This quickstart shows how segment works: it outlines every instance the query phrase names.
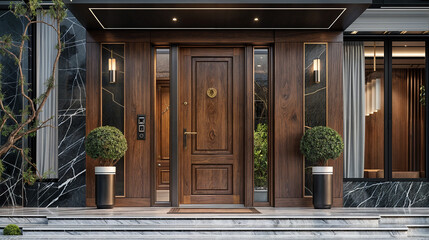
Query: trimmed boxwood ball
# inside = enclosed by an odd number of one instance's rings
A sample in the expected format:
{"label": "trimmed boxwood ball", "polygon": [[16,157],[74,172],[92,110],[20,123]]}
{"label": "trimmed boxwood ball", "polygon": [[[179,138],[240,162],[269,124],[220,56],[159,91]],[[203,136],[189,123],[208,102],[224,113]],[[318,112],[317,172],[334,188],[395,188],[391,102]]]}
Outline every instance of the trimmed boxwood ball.
{"label": "trimmed boxwood ball", "polygon": [[104,126],[93,129],[86,138],[85,143],[85,149],[87,155],[94,159],[98,159],[101,165],[106,166],[114,166],[119,159],[123,157],[127,149],[127,142],[125,137],[122,132],[118,129],[114,127],[110,126]]}
{"label": "trimmed boxwood ball", "polygon": [[309,161],[314,165],[326,165],[328,159],[335,159],[339,157],[343,150],[344,146],[342,138],[336,131],[328,127],[322,126],[318,126],[307,130],[301,140],[300,145],[300,149],[305,158]]}
{"label": "trimmed boxwood ball", "polygon": [[3,230],[3,235],[20,235],[22,234],[20,229],[17,225],[13,224],[10,224],[6,226]]}

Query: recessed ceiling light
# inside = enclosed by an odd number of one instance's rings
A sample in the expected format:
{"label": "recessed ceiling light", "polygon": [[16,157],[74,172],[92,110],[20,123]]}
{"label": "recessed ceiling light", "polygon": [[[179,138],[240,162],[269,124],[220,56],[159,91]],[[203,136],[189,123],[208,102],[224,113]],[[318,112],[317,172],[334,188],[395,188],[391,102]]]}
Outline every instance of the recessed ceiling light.
{"label": "recessed ceiling light", "polygon": [[351,34],[357,34],[359,32],[357,31],[352,31]]}
{"label": "recessed ceiling light", "polygon": [[262,67],[262,65],[258,64],[257,66],[258,68]]}
{"label": "recessed ceiling light", "polygon": [[254,19],[254,22],[258,22],[259,20],[258,16],[257,18],[256,16]]}
{"label": "recessed ceiling light", "polygon": [[175,17],[173,17],[172,20],[173,22],[177,22],[179,20]]}

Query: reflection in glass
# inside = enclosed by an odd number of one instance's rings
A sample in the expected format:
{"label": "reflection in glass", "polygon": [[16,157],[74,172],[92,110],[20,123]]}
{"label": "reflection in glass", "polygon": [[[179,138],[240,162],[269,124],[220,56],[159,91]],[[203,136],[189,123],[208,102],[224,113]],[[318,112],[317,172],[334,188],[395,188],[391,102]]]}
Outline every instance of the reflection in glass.
{"label": "reflection in glass", "polygon": [[425,131],[425,104],[421,99],[420,95],[423,87],[425,87],[425,42],[410,41],[404,42],[394,41],[392,44],[392,178],[426,178],[425,167],[425,150],[426,146]]}
{"label": "reflection in glass", "polygon": [[364,42],[365,68],[365,133],[364,168],[364,173],[358,176],[366,178],[384,178],[384,69],[384,42]]}
{"label": "reflection in glass", "polygon": [[[102,126],[114,126],[124,133],[124,118],[125,114],[124,103],[124,83],[125,79],[124,72],[124,65],[125,61],[124,56],[124,44],[102,44],[102,85],[101,83],[102,91]],[[125,160],[123,156],[116,165],[116,177],[115,192],[117,196],[125,196],[124,169],[125,167],[124,162]]]}
{"label": "reflection in glass", "polygon": [[157,155],[156,162],[156,202],[168,202],[170,199],[169,193],[170,179],[170,140],[169,136],[170,132],[170,99],[169,76],[169,59],[170,53],[169,49],[158,48],[155,52],[156,64],[156,140]]}
{"label": "reflection in glass", "polygon": [[[304,64],[305,68],[305,76],[304,87],[305,91],[304,98],[305,108],[304,112],[305,116],[305,129],[309,129],[316,126],[326,126],[327,121],[326,117],[327,105],[326,99],[327,79],[327,74],[326,70],[327,62],[326,52],[327,48],[327,44],[315,44],[307,43],[304,44],[305,56]],[[305,196],[312,196],[312,190],[313,186],[312,181],[312,169],[311,171],[312,163],[305,161]]]}
{"label": "reflection in glass", "polygon": [[268,60],[268,49],[255,49],[254,52],[254,188],[254,202],[268,202],[268,105],[269,94],[268,81],[269,74],[268,71],[269,67]]}

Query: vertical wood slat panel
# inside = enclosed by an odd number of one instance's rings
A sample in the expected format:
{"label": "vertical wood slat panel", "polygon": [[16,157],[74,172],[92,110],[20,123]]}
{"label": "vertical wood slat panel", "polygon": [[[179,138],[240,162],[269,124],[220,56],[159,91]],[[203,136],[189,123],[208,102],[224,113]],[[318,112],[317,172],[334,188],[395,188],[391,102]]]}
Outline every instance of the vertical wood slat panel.
{"label": "vertical wood slat panel", "polygon": [[[86,67],[87,67],[86,76],[86,135],[88,135],[90,131],[99,126],[100,126],[100,108],[101,104],[100,99],[101,90],[100,82],[100,44],[96,43],[87,43],[87,56]],[[94,168],[97,162],[93,159],[87,156],[86,159],[86,198],[95,198],[95,181]]]}
{"label": "vertical wood slat panel", "polygon": [[[125,74],[126,120],[126,130],[125,132],[128,143],[128,150],[126,154],[126,198],[150,198],[150,193],[151,187],[150,180],[151,142],[152,132],[150,127],[152,123],[151,108],[151,97],[150,62],[150,43],[127,43],[125,49],[125,58],[126,70]],[[137,114],[146,114],[146,140],[137,140]]]}
{"label": "vertical wood slat panel", "polygon": [[278,198],[301,198],[303,195],[303,159],[299,149],[299,143],[303,133],[303,50],[302,43],[275,43],[275,62],[274,97],[276,100],[274,104],[274,167],[275,197],[274,206],[279,205]]}
{"label": "vertical wood slat panel", "polygon": [[[328,123],[327,125],[338,132],[343,137],[343,66],[343,43],[329,43],[328,48]],[[343,194],[343,153],[341,156],[334,161],[330,160],[330,165],[334,166],[334,173],[333,180],[334,178],[333,186],[334,184],[333,198],[342,198]]]}

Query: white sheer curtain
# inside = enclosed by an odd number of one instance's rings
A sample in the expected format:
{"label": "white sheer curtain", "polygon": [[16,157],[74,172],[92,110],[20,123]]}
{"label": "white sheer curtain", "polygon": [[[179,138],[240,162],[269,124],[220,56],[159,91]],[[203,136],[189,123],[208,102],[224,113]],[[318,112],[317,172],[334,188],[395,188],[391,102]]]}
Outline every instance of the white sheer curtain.
{"label": "white sheer curtain", "polygon": [[345,146],[344,151],[344,178],[363,178],[364,174],[365,131],[365,66],[364,47],[363,42],[344,42],[344,58],[343,81],[344,115],[344,142]]}
{"label": "white sheer curtain", "polygon": [[[57,76],[56,78],[55,87],[51,92],[47,100],[39,117],[41,123],[42,122],[52,117],[48,124],[54,127],[53,128],[49,127],[38,130],[36,140],[36,161],[37,167],[41,174],[45,174],[45,178],[58,178],[58,132],[57,128],[58,124],[57,115],[58,104],[57,97]],[[36,90],[38,96],[46,91],[46,81],[51,77],[53,65],[55,61],[56,54],[57,36],[55,31],[50,27],[45,24],[37,24],[36,45],[36,64],[37,82]],[[53,24],[55,27],[55,22],[47,15],[45,16],[39,16],[38,19]],[[54,75],[58,76],[58,69]]]}

